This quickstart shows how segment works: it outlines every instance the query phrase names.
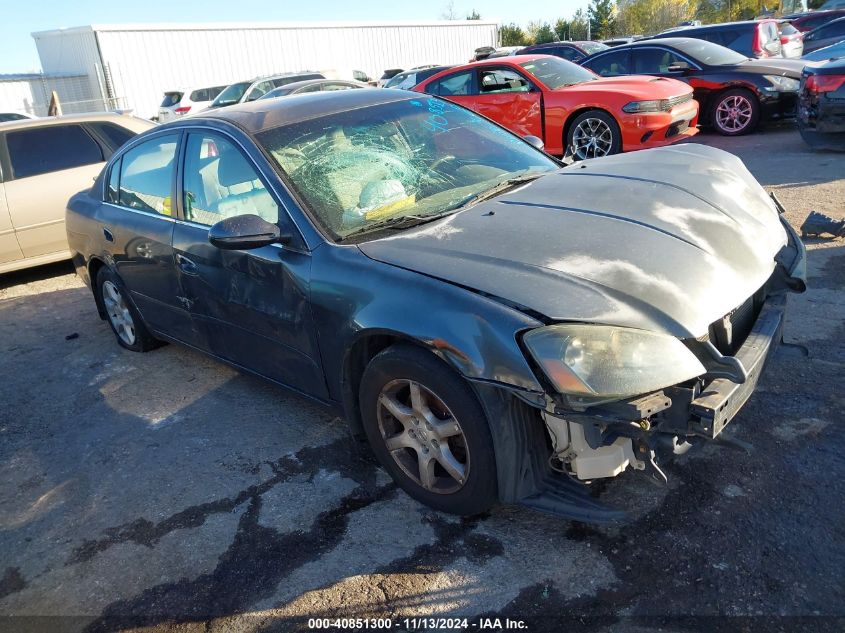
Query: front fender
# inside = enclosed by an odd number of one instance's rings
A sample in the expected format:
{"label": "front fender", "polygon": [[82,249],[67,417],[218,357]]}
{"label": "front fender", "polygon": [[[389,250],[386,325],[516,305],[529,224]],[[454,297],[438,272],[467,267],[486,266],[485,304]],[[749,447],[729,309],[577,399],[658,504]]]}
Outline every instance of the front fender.
{"label": "front fender", "polygon": [[469,380],[493,383],[537,396],[542,395],[543,390],[517,343],[517,336],[522,331],[544,325],[540,321],[501,302],[450,283],[368,258],[356,247],[326,246],[315,251],[312,271],[311,302],[318,333],[320,352],[331,398],[341,402],[344,361],[347,354],[366,337],[387,336],[425,346]]}

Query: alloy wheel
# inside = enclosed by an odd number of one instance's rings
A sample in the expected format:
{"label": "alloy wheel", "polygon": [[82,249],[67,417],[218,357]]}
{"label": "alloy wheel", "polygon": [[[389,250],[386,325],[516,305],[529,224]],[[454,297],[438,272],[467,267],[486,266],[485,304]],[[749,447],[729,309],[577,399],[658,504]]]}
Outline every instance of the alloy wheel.
{"label": "alloy wheel", "polygon": [[743,130],[750,124],[753,116],[753,106],[747,97],[740,95],[731,95],[720,102],[716,110],[716,123],[723,130],[727,132],[737,132]]}
{"label": "alloy wheel", "polygon": [[379,395],[377,414],[379,429],[388,452],[405,474],[427,491],[442,494],[451,494],[461,489],[467,481],[470,467],[470,455],[461,425],[446,405],[437,395],[420,383],[411,380],[399,379],[386,384]]}
{"label": "alloy wheel", "polygon": [[102,286],[103,302],[111,324],[119,337],[125,344],[130,346],[134,344],[136,339],[136,333],[134,321],[121,292],[113,282],[106,280]]}
{"label": "alloy wheel", "polygon": [[606,156],[610,153],[613,143],[613,132],[606,122],[597,118],[586,118],[575,127],[572,137],[572,152],[579,160]]}

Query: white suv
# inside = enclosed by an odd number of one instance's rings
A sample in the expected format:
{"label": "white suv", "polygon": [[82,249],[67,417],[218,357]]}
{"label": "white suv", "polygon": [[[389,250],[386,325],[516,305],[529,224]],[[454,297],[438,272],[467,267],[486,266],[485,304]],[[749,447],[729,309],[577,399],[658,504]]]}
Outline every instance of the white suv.
{"label": "white suv", "polygon": [[158,112],[158,121],[164,123],[175,120],[189,113],[195,113],[208,107],[214,100],[226,87],[226,85],[204,88],[186,88],[166,91]]}

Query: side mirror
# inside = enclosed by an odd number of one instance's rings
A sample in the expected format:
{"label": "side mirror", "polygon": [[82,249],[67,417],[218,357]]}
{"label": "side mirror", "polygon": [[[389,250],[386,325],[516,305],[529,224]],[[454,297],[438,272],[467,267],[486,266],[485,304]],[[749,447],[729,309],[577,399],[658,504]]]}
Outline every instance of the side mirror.
{"label": "side mirror", "polygon": [[532,135],[528,135],[523,137],[523,141],[524,140],[537,149],[543,152],[544,148],[544,141],[538,137]]}
{"label": "side mirror", "polygon": [[262,247],[275,243],[286,243],[290,241],[290,235],[282,235],[278,226],[268,222],[255,214],[246,214],[224,219],[211,226],[209,230],[209,242],[216,247],[225,250],[248,250]]}
{"label": "side mirror", "polygon": [[667,72],[674,73],[685,73],[691,70],[690,66],[687,62],[679,61],[672,64],[667,68]]}

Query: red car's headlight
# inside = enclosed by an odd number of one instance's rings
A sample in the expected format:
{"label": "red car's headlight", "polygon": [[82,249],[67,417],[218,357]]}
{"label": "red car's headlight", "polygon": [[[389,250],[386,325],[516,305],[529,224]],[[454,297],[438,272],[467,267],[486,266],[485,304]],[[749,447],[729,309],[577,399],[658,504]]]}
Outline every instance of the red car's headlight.
{"label": "red car's headlight", "polygon": [[624,112],[633,114],[651,112],[660,112],[666,110],[668,105],[668,100],[648,100],[646,101],[636,101],[630,102],[621,108]]}

